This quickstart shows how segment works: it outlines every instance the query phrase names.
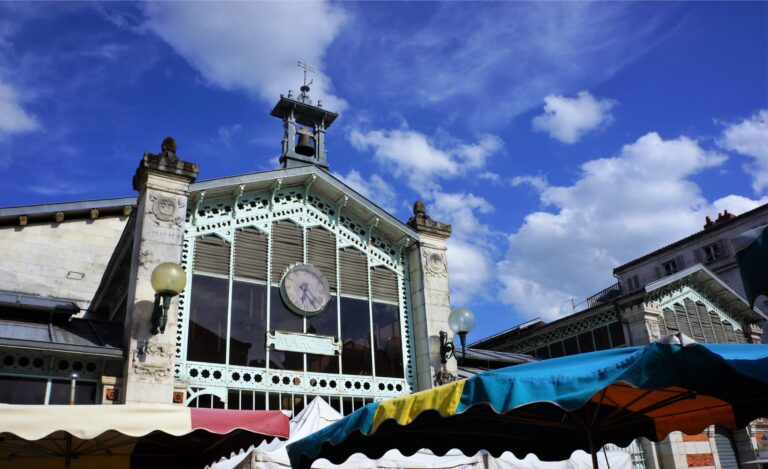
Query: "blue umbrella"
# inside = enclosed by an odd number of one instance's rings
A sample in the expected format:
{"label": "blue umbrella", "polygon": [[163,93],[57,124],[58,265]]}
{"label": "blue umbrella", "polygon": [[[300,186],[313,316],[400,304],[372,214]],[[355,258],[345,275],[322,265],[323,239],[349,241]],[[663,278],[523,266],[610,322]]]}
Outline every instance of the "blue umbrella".
{"label": "blue umbrella", "polygon": [[464,380],[399,398],[370,404],[339,421],[289,446],[288,451],[293,469],[308,469],[315,459],[325,458],[338,465],[357,452],[376,459],[394,447],[407,456],[424,447],[441,456],[454,447],[469,455],[485,449],[495,457],[508,450],[520,458],[531,452],[543,460],[564,460],[579,448],[590,453],[597,468],[596,450],[610,442],[624,447],[640,435],[658,442],[677,429],[693,435],[714,424],[731,429],[742,428],[756,418],[768,416],[768,345],[701,345],[686,337],[669,336],[647,346],[616,349],[565,357],[485,372]]}

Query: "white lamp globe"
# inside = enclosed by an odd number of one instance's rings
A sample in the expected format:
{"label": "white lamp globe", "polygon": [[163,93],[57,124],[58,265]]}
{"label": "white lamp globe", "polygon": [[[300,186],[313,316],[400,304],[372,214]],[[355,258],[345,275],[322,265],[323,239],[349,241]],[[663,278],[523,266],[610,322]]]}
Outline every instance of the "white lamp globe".
{"label": "white lamp globe", "polygon": [[468,333],[472,331],[475,325],[475,316],[473,312],[467,308],[463,307],[458,307],[452,310],[448,318],[448,323],[451,330],[455,333]]}
{"label": "white lamp globe", "polygon": [[178,265],[172,262],[168,262],[158,265],[151,274],[151,283],[154,290],[158,293],[170,293],[176,295],[183,291],[186,283],[186,275],[184,270]]}

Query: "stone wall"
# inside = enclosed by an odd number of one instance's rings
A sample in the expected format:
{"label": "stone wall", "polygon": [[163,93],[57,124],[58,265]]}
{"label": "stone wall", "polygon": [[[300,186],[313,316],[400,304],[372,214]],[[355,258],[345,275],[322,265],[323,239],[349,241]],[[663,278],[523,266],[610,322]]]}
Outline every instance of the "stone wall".
{"label": "stone wall", "polygon": [[74,300],[81,308],[87,309],[91,301],[128,219],[122,216],[93,219],[67,220],[60,223],[32,224],[25,226],[8,226],[0,228],[0,291],[13,292]]}

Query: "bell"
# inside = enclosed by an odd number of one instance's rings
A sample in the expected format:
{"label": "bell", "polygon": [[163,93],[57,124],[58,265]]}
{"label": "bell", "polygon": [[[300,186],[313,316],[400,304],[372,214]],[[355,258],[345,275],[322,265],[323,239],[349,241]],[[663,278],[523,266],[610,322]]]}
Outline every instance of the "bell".
{"label": "bell", "polygon": [[311,157],[315,155],[315,150],[312,144],[312,137],[309,132],[304,129],[299,129],[297,133],[299,134],[297,146],[296,144],[295,148],[295,152],[299,154],[304,156]]}

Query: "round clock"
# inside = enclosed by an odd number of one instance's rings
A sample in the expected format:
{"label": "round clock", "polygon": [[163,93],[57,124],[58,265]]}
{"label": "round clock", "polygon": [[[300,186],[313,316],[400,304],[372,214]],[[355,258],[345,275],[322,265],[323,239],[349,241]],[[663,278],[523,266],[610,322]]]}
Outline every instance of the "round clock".
{"label": "round clock", "polygon": [[299,315],[310,317],[321,313],[326,307],[331,298],[329,285],[327,280],[319,270],[310,264],[298,264],[288,268],[281,281],[280,288],[282,298],[288,308]]}

